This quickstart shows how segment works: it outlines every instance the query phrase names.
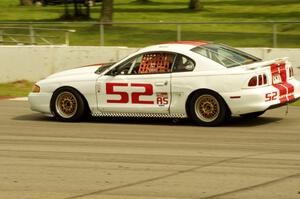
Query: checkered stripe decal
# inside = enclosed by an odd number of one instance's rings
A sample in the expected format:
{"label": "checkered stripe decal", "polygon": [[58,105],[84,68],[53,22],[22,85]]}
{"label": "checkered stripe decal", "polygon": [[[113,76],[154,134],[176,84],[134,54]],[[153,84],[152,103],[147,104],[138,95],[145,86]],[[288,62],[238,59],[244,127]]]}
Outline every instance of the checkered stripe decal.
{"label": "checkered stripe decal", "polygon": [[104,116],[115,117],[150,117],[167,118],[185,118],[188,117],[184,114],[173,114],[155,113],[113,113],[105,112],[107,113],[100,112],[96,112],[98,113],[94,113],[91,115],[98,117]]}

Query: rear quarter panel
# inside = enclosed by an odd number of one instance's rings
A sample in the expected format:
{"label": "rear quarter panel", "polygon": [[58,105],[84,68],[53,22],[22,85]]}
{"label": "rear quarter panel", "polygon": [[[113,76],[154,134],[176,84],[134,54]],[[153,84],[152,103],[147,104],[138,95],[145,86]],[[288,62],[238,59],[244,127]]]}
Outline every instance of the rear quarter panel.
{"label": "rear quarter panel", "polygon": [[224,99],[227,104],[229,103],[230,99],[228,93],[234,93],[239,92],[245,84],[249,78],[249,72],[230,72],[226,69],[222,71],[213,71],[191,72],[187,72],[173,73],[171,77],[172,102],[170,107],[171,113],[186,113],[185,105],[189,96],[195,91],[202,89],[206,89],[211,90],[217,93]]}

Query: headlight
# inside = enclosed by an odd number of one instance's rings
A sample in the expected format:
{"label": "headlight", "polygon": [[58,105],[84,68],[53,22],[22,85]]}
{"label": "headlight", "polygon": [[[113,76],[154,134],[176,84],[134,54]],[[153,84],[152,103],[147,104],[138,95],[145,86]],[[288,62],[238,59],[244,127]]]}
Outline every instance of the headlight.
{"label": "headlight", "polygon": [[39,93],[40,91],[40,87],[39,86],[35,84],[32,89],[32,92],[35,93]]}

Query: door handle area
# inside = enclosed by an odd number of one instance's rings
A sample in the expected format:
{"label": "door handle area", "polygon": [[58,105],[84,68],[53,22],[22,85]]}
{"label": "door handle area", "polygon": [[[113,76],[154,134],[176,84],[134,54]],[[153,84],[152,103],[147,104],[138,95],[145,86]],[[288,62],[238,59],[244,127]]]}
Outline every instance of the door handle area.
{"label": "door handle area", "polygon": [[168,81],[164,81],[166,82],[155,82],[155,85],[158,86],[166,86],[168,83]]}

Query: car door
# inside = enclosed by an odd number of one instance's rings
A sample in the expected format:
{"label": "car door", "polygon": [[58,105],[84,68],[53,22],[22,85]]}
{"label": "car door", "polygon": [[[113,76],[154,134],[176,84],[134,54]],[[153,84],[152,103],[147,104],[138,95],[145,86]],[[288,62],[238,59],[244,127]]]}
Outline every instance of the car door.
{"label": "car door", "polygon": [[199,79],[192,75],[195,67],[195,61],[191,58],[185,55],[179,54],[177,54],[175,61],[175,63],[173,64],[171,80],[171,88],[172,92],[171,99],[172,97],[172,102],[170,105],[170,113],[173,114],[184,114],[186,111],[186,102],[189,94],[195,89],[193,85],[199,81]]}
{"label": "car door", "polygon": [[112,69],[106,74],[98,78],[96,88],[97,86],[97,102],[99,111],[106,113],[159,113],[168,114],[171,101],[170,97],[171,95],[171,86],[170,82],[172,65],[173,65],[175,54],[166,52],[152,52],[148,53],[142,53],[121,63]]}

